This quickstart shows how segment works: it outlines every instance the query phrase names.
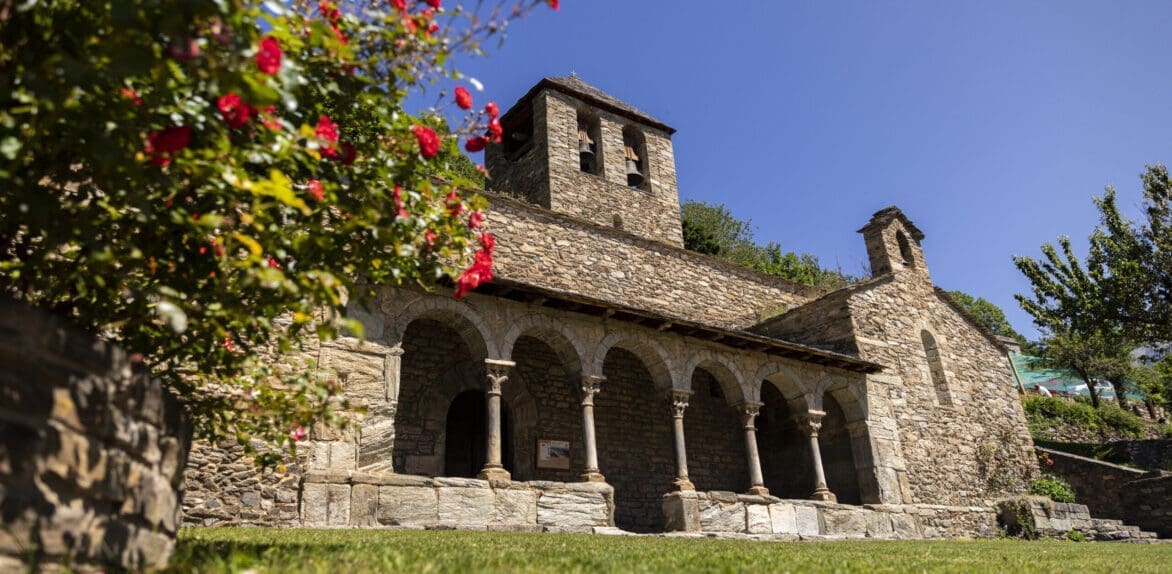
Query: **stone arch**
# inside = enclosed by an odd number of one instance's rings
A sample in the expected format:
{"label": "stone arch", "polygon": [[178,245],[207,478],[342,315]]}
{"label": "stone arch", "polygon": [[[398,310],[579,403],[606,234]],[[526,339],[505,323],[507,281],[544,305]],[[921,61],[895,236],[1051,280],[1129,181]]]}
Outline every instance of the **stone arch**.
{"label": "stone arch", "polygon": [[588,374],[602,376],[604,363],[608,352],[613,348],[618,347],[630,352],[640,359],[650,374],[655,388],[664,391],[675,389],[677,381],[673,375],[673,371],[666,352],[659,344],[649,339],[640,339],[624,333],[611,333],[602,340],[595,349]]}
{"label": "stone arch", "polygon": [[556,352],[567,372],[567,377],[586,372],[586,361],[589,356],[586,346],[580,339],[575,331],[566,327],[564,323],[544,315],[528,315],[513,324],[500,340],[500,356],[511,359],[517,340],[523,336],[530,336],[540,340]]}
{"label": "stone arch", "polygon": [[767,382],[771,384],[781,393],[792,409],[800,411],[815,410],[813,389],[803,378],[799,372],[780,364],[767,364],[758,369],[750,384],[750,400],[760,402],[762,386]]}
{"label": "stone arch", "polygon": [[839,501],[848,504],[880,503],[878,478],[876,471],[876,457],[869,430],[867,398],[864,378],[856,381],[838,376],[827,376],[820,381],[816,393],[816,408],[827,413],[823,426],[826,432],[822,444],[822,448],[830,490],[839,496]]}
{"label": "stone arch", "polygon": [[466,302],[461,302],[446,297],[432,296],[417,300],[408,305],[398,313],[386,337],[390,346],[400,344],[410,324],[419,319],[432,319],[451,325],[465,342],[473,355],[482,358],[495,358],[499,356],[495,339],[487,321]]}
{"label": "stone arch", "polygon": [[867,421],[867,404],[865,390],[845,379],[837,376],[827,375],[820,379],[815,386],[813,393],[813,410],[825,411],[825,396],[830,395],[841,406],[848,422]]}
{"label": "stone arch", "polygon": [[737,405],[749,401],[749,395],[745,390],[744,378],[739,368],[724,356],[709,350],[704,350],[694,354],[689,360],[682,371],[679,383],[683,390],[692,391],[692,379],[696,369],[702,369],[712,375],[719,383],[726,400],[731,405]]}

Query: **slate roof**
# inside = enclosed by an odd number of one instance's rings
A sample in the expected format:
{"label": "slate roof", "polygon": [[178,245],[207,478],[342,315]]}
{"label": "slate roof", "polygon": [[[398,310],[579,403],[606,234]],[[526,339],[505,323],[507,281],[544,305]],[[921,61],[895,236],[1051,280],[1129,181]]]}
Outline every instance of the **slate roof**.
{"label": "slate roof", "polygon": [[874,213],[870,221],[862,228],[857,231],[861,233],[874,226],[885,224],[895,219],[900,219],[904,226],[918,243],[924,239],[924,235],[898,207],[894,206],[889,206]]}
{"label": "slate roof", "polygon": [[646,125],[663,130],[670,134],[674,134],[676,130],[659,120],[627,103],[622,101],[587,83],[575,75],[560,77],[548,77],[544,78],[524,95],[510,110],[516,109],[534,97],[542,90],[548,88],[573,96],[601,109],[636,120]]}

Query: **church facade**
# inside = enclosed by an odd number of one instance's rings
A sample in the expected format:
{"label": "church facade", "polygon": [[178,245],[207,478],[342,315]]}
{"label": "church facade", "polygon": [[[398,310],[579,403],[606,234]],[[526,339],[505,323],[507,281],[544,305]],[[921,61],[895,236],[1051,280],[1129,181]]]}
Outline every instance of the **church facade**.
{"label": "church facade", "polygon": [[997,528],[994,501],[1038,469],[1003,343],[964,314],[931,281],[920,230],[897,207],[880,210],[860,229],[874,277],[827,293],[683,249],[671,127],[573,77],[544,79],[502,116],[505,140],[487,151],[489,209],[486,228],[497,237],[495,279],[460,301],[443,289],[387,288],[368,306],[350,310],[366,324],[367,341],[338,340],[315,347],[313,359],[339,381],[361,413],[354,432],[315,428],[292,466],[259,473],[230,449],[198,444],[189,463],[184,510],[186,524],[256,524],[286,526],[465,528],[516,530],[722,532],[778,536],[817,535],[923,537],[992,535]]}

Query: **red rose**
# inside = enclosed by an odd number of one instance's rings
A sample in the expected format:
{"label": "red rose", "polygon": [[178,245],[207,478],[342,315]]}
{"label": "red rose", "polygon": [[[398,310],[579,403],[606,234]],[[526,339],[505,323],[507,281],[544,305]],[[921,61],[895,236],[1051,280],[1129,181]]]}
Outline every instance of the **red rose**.
{"label": "red rose", "polygon": [[439,24],[433,21],[434,22],[430,22],[427,28],[428,35],[433,35],[438,32],[440,28]]}
{"label": "red rose", "polygon": [[485,113],[491,118],[494,119],[499,116],[499,108],[495,102],[489,102],[484,109]]}
{"label": "red rose", "polygon": [[222,117],[230,128],[237,129],[246,125],[251,117],[255,110],[250,105],[246,104],[238,94],[234,93],[229,93],[220,97],[217,101],[217,107]]}
{"label": "red rose", "polygon": [[324,188],[322,184],[319,180],[314,179],[307,182],[307,189],[309,194],[314,200],[319,202],[324,199]]}
{"label": "red rose", "polygon": [[192,131],[190,126],[171,126],[160,132],[151,132],[148,137],[145,153],[152,155],[151,160],[155,165],[166,166],[171,162],[173,154],[186,148],[190,142]]}
{"label": "red rose", "polygon": [[321,1],[318,6],[320,14],[325,18],[331,21],[334,21],[340,18],[341,14],[337,7],[333,4],[325,1]]}
{"label": "red rose", "polygon": [[133,88],[127,87],[121,87],[121,93],[123,97],[132,101],[137,106],[141,106],[142,102],[141,98],[138,94]]}
{"label": "red rose", "polygon": [[338,157],[338,152],[336,148],[333,144],[337,142],[339,137],[337,124],[331,121],[327,115],[321,115],[315,129],[315,133],[316,137],[330,145],[328,145],[320,151],[324,157],[330,158]]}
{"label": "red rose", "polygon": [[455,295],[457,299],[462,298],[469,292],[475,289],[484,282],[491,281],[493,277],[492,268],[493,264],[492,253],[493,238],[488,234],[481,234],[481,240],[484,248],[476,252],[474,261],[461,275],[457,281]]}
{"label": "red rose", "polygon": [[272,104],[261,109],[262,124],[267,128],[274,131],[282,131],[282,126],[278,118],[274,116],[276,108]]}
{"label": "red rose", "polygon": [[401,186],[396,185],[393,189],[392,197],[393,199],[396,211],[396,216],[403,219],[407,219],[411,216],[406,209],[402,197],[402,190]]}
{"label": "red rose", "polygon": [[297,442],[304,440],[307,436],[307,430],[302,426],[298,426],[290,431],[289,435],[291,439]]}
{"label": "red rose", "polygon": [[454,89],[456,103],[461,109],[468,110],[473,107],[473,100],[472,96],[468,90],[462,86],[459,86]]}
{"label": "red rose", "polygon": [[483,222],[484,216],[482,211],[478,210],[473,212],[469,217],[468,224],[471,229],[479,229]]}
{"label": "red rose", "polygon": [[477,237],[482,246],[484,250],[490,253],[495,249],[495,238],[492,234],[486,233],[482,233]]}
{"label": "red rose", "polygon": [[405,28],[410,34],[415,35],[418,31],[418,27],[414,19],[410,18],[403,18],[403,24]]}
{"label": "red rose", "polygon": [[340,144],[341,152],[339,160],[342,164],[348,166],[353,164],[356,159],[356,148],[351,142],[344,142]]}
{"label": "red rose", "polygon": [[546,2],[550,7],[556,11],[559,9],[559,0],[546,0]]}
{"label": "red rose", "polygon": [[427,4],[433,8],[437,10],[441,8],[442,0],[427,0]]}
{"label": "red rose", "polygon": [[457,217],[463,212],[463,205],[458,194],[453,189],[446,197],[446,204],[449,212],[453,217]]}
{"label": "red rose", "polygon": [[489,139],[494,143],[500,143],[503,132],[503,128],[498,118],[494,118],[489,123],[488,129]]}
{"label": "red rose", "polygon": [[267,262],[267,263],[270,268],[278,269],[282,268],[280,262],[274,257],[270,257]]}
{"label": "red rose", "polygon": [[465,149],[470,153],[476,153],[481,151],[487,146],[487,139],[483,136],[475,136],[467,140],[465,144]]}
{"label": "red rose", "polygon": [[411,128],[418,141],[420,152],[427,159],[433,158],[439,151],[440,140],[436,133],[432,129],[425,126],[416,125]]}
{"label": "red rose", "polygon": [[394,9],[400,12],[405,13],[407,9],[406,0],[391,0],[391,4]]}
{"label": "red rose", "polygon": [[256,57],[256,62],[258,67],[261,72],[269,75],[273,75],[277,73],[280,67],[283,53],[278,41],[273,36],[266,36],[261,42]]}

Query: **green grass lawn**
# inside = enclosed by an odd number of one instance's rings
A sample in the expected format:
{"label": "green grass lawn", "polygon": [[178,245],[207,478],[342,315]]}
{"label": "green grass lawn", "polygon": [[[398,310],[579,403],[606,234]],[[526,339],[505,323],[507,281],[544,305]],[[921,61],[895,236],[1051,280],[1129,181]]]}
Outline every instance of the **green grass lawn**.
{"label": "green grass lawn", "polygon": [[938,541],[763,542],[726,540],[645,538],[587,535],[429,531],[293,530],[198,528],[181,530],[171,572],[305,572],[339,574],[353,572],[614,572],[919,572],[923,571],[1036,572],[1172,572],[1172,544],[1147,545],[1014,540]]}

